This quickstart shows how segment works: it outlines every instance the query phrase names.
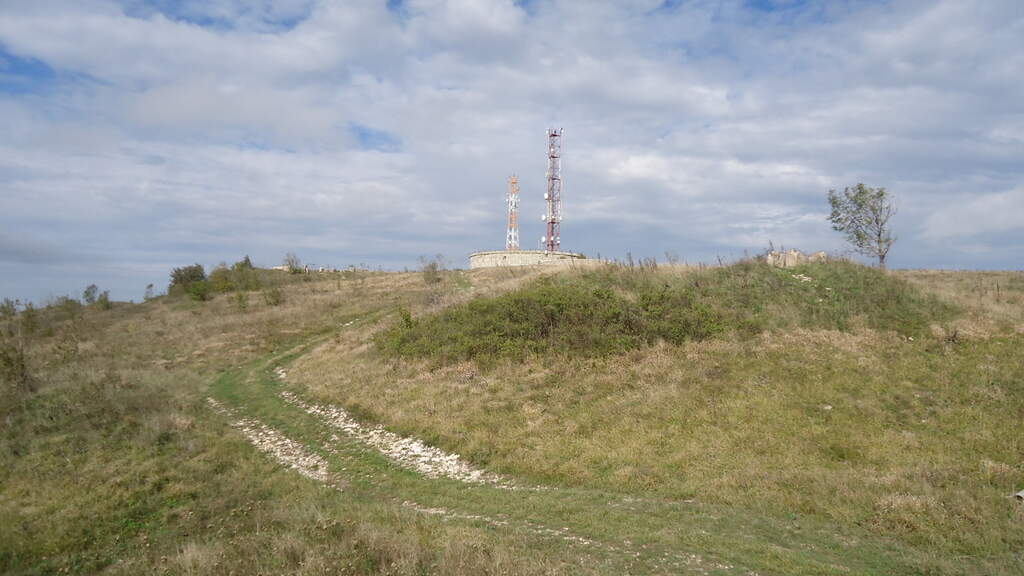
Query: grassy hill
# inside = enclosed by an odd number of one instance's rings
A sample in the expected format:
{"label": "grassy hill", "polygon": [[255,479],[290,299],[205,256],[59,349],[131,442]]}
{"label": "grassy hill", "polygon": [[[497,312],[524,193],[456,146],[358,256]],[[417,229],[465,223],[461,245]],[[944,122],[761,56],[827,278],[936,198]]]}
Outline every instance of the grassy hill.
{"label": "grassy hill", "polygon": [[[1024,506],[1010,497],[1024,482],[1024,275],[1017,273],[902,271],[887,274],[841,261],[785,271],[746,261],[723,269],[590,267],[584,270],[483,270],[434,276],[359,272],[313,275],[260,272],[262,292],[228,293],[200,303],[182,296],[104,310],[63,305],[4,319],[0,454],[0,570],[6,573],[374,573],[403,574],[558,573],[1015,574],[1024,571]],[[432,443],[513,482],[517,489],[424,477],[333,428],[282,395],[343,407],[361,422]],[[280,463],[281,445],[319,464],[313,480]],[[241,422],[280,436],[278,453],[259,450]]]}

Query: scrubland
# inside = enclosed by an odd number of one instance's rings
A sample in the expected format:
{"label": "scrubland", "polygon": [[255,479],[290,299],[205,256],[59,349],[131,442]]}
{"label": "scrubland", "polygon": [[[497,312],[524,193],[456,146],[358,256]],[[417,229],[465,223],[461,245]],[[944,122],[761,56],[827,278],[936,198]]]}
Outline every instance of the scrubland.
{"label": "scrubland", "polygon": [[[449,271],[439,274],[355,272],[304,276],[260,271],[261,283],[284,295],[275,305],[254,291],[243,306],[230,294],[202,303],[174,296],[111,308],[56,306],[40,310],[26,329],[24,315],[5,318],[5,346],[23,351],[25,374],[5,369],[0,412],[0,569],[8,573],[271,573],[506,574],[559,573],[1014,574],[1024,571],[1024,505],[1011,497],[1024,483],[1024,274],[1017,272],[878,271],[840,261],[785,271],[743,261],[723,268],[670,267]],[[363,422],[424,440],[516,482],[517,490],[425,478],[401,468],[280,400],[280,391],[343,407]],[[224,415],[209,409],[210,397],[289,436],[328,463],[339,487],[318,484],[253,448]]]}

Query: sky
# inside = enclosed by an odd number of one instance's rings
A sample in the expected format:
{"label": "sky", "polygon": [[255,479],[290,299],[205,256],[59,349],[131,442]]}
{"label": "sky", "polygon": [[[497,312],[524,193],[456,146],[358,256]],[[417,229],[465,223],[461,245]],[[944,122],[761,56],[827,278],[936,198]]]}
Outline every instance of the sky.
{"label": "sky", "polygon": [[647,1],[483,0],[250,0],[2,0],[0,4],[0,296],[40,302],[96,284],[119,300],[140,300],[148,283],[165,289],[171,268],[197,262],[209,267],[249,255],[257,265],[277,266],[290,251],[311,265],[415,268],[421,255],[444,254],[451,267],[466,267],[470,251],[504,248],[506,179],[516,173],[521,186],[521,245],[538,249],[543,227],[547,127],[564,128],[562,248],[608,258],[677,256],[687,262],[740,258],[771,246],[842,253],[843,237],[829,227],[827,192],[860,183],[889,189],[898,207],[890,266],[903,268],[1024,269],[1024,3],[1019,0],[947,1],[667,0]]}

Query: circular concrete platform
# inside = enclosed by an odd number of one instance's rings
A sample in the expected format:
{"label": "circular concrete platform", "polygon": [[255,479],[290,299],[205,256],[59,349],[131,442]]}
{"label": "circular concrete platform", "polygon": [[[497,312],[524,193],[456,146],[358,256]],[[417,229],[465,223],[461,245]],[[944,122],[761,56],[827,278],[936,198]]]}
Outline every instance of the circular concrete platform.
{"label": "circular concrete platform", "polygon": [[472,253],[469,258],[470,269],[509,266],[525,266],[549,264],[566,263],[585,259],[584,254],[567,252],[549,252],[538,250],[503,251],[484,251]]}

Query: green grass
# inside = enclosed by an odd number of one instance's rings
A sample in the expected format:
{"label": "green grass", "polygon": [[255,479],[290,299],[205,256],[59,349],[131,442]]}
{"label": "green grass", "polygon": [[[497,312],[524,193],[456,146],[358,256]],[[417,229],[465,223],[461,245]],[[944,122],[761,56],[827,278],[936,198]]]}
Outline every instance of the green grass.
{"label": "green grass", "polygon": [[434,359],[443,363],[468,359],[521,358],[531,354],[551,352],[588,356],[600,356],[625,352],[661,341],[678,344],[734,334],[751,337],[766,330],[799,327],[847,331],[860,324],[905,335],[922,335],[930,325],[952,318],[954,307],[924,293],[897,277],[850,262],[814,263],[787,271],[749,260],[727,267],[679,274],[613,266],[576,273],[544,277],[510,293],[470,300],[424,318],[414,318],[403,310],[401,322],[378,336],[377,346],[387,354]]}
{"label": "green grass", "polygon": [[[1024,283],[1009,273],[882,273],[842,262],[787,271],[746,264],[702,271],[599,268],[576,271],[487,270],[449,273],[429,286],[420,274],[349,273],[297,276],[259,271],[260,286],[280,289],[285,297],[274,307],[253,291],[244,309],[223,293],[206,302],[171,297],[104,310],[60,305],[36,313],[34,332],[22,341],[32,386],[0,385],[0,572],[14,574],[86,573],[495,574],[749,573],[782,574],[1016,574],[1024,571],[1023,508],[1008,495],[1024,486],[1022,466]],[[427,440],[522,482],[544,484],[545,491],[509,491],[422,478],[352,441],[335,441],[321,422],[281,401],[269,368],[288,364],[288,387],[313,399],[340,404],[369,421]],[[317,485],[261,454],[204,401],[211,395],[323,455],[345,483],[343,492]],[[377,334],[394,326],[398,307],[412,311],[402,330],[419,352],[374,343]],[[537,524],[588,537],[603,547],[580,546],[528,529]],[[446,520],[402,507],[404,499],[468,515]],[[673,566],[665,558],[700,556],[701,566]],[[958,338],[932,334],[933,323],[960,330]],[[506,352],[492,331],[514,342]],[[498,527],[471,515],[508,521]]]}
{"label": "green grass", "polygon": [[275,275],[287,299],[277,307],[256,300],[243,312],[225,295],[203,303],[183,298],[161,298],[139,305],[119,305],[108,311],[83,310],[71,317],[64,308],[40,310],[38,331],[25,343],[34,386],[25,390],[0,377],[0,574],[104,573],[237,574],[452,574],[598,572],[594,560],[527,534],[498,532],[473,522],[453,524],[406,509],[391,497],[357,491],[340,493],[308,481],[256,451],[204,402],[214,382],[232,383],[238,367],[309,339],[384,305],[398,286],[406,296],[418,294],[408,276],[325,277],[314,281]]}

